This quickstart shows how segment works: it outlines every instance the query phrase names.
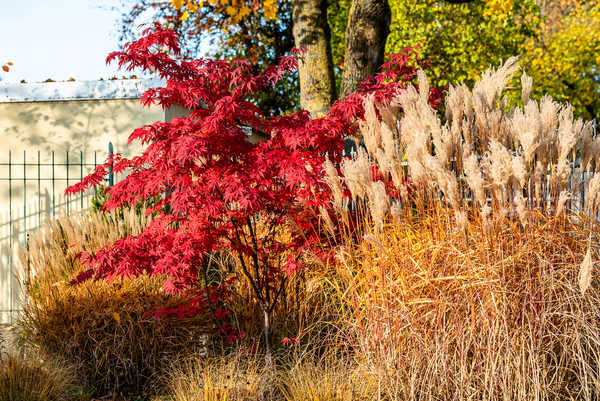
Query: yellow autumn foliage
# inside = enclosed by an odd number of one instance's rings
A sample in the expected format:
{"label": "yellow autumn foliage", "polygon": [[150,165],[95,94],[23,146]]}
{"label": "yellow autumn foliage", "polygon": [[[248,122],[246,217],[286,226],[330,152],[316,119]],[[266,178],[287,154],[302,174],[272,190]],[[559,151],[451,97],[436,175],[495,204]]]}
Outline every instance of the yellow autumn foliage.
{"label": "yellow autumn foliage", "polygon": [[497,14],[507,14],[511,12],[513,7],[513,0],[487,0],[486,5],[486,10],[484,14],[486,16]]}
{"label": "yellow autumn foliage", "polygon": [[595,118],[599,107],[599,102],[597,93],[598,85],[597,69],[600,64],[600,0],[587,1],[581,0],[559,0],[549,6],[545,11],[547,16],[542,22],[536,39],[528,41],[525,45],[524,51],[525,55],[524,62],[536,82],[543,82],[545,91],[552,93],[557,100],[571,102],[575,108],[587,118]]}
{"label": "yellow autumn foliage", "polygon": [[[254,4],[246,0],[186,0],[172,0],[171,4],[174,9],[183,10],[181,19],[187,21],[191,13],[195,13],[202,7],[206,5],[212,6],[215,10],[223,13],[228,17],[231,24],[237,24],[252,13],[259,10]],[[269,21],[276,19],[278,10],[277,0],[263,0],[260,5],[265,19]]]}

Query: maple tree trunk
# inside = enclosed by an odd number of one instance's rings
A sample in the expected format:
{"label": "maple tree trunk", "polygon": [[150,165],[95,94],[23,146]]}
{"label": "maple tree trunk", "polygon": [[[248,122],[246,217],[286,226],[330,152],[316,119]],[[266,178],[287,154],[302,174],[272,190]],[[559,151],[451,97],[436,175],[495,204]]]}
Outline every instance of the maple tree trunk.
{"label": "maple tree trunk", "polygon": [[272,366],[272,352],[271,337],[270,318],[269,309],[267,305],[262,305],[263,319],[263,324],[265,344],[265,352],[266,350],[265,358],[265,362],[267,366]]}
{"label": "maple tree trunk", "polygon": [[300,100],[302,108],[309,111],[312,117],[322,116],[327,113],[336,96],[330,40],[330,30],[327,19],[327,0],[292,0],[292,15],[294,40],[296,48],[305,48],[306,50],[301,56],[301,60],[299,64],[300,90]]}
{"label": "maple tree trunk", "polygon": [[384,61],[385,46],[391,23],[391,11],[388,0],[353,0],[351,4],[346,32],[346,45],[340,97],[343,98],[357,90],[357,85],[366,78],[375,74]]}

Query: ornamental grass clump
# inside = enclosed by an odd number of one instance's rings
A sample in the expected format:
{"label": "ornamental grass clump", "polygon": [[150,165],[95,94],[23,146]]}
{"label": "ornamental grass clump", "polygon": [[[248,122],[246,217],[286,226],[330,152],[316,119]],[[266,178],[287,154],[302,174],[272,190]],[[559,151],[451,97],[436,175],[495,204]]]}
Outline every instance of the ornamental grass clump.
{"label": "ornamental grass clump", "polygon": [[574,118],[570,105],[560,105],[547,96],[538,101],[530,99],[531,79],[523,75],[522,107],[511,106],[503,92],[509,79],[519,68],[514,58],[486,72],[472,90],[463,85],[449,88],[443,118],[428,102],[429,85],[423,72],[418,72],[418,86],[399,91],[388,103],[366,98],[364,120],[359,122],[361,144],[354,155],[338,164],[325,162],[326,181],[332,192],[332,207],[320,209],[332,239],[336,259],[330,281],[338,293],[339,327],[362,369],[381,379],[380,400],[530,400],[599,399],[600,393],[600,290],[596,279],[599,243],[597,232],[600,182],[599,143],[591,123]]}
{"label": "ornamental grass clump", "polygon": [[367,371],[363,371],[357,363],[349,358],[336,355],[335,350],[331,350],[320,358],[298,358],[283,369],[279,376],[279,387],[285,401],[374,401],[378,399],[378,379]]}
{"label": "ornamental grass clump", "polygon": [[458,230],[444,209],[428,210],[427,215],[403,219],[367,236],[364,240],[339,252],[336,271],[329,277],[339,294],[338,303],[341,313],[338,324],[366,376],[380,379],[380,399],[409,401],[426,400],[590,400],[600,398],[600,290],[597,277],[598,248],[598,222],[575,223],[564,217],[534,215],[535,224],[529,224],[525,230],[519,222],[507,218],[492,231],[483,227],[482,217],[469,219],[464,228],[468,233]]}
{"label": "ornamental grass clump", "polygon": [[110,283],[92,280],[75,287],[69,283],[84,269],[76,256],[83,250],[95,252],[107,242],[114,241],[123,236],[139,233],[148,223],[149,218],[142,216],[133,209],[123,209],[119,217],[94,212],[89,215],[64,217],[48,223],[29,239],[29,252],[21,258],[29,270],[22,283],[25,292],[22,325],[24,339],[34,352],[54,358],[63,358],[76,367],[78,378],[85,389],[98,395],[140,393],[153,387],[175,357],[204,351],[205,333],[214,330],[214,322],[204,314],[182,319],[171,316],[156,317],[153,311],[166,305],[175,309],[187,299],[166,295],[158,278],[142,277],[117,280]]}
{"label": "ornamental grass clump", "polygon": [[0,357],[0,400],[7,401],[60,401],[75,400],[75,393],[77,389],[75,376],[73,370],[63,365],[54,362],[31,358],[10,356],[3,353]]}
{"label": "ornamental grass clump", "polygon": [[266,371],[263,362],[254,355],[247,355],[240,352],[229,356],[207,359],[192,358],[175,365],[171,370],[167,379],[167,390],[172,397],[173,401],[217,401],[221,400],[242,401],[265,400],[275,400],[273,376]]}

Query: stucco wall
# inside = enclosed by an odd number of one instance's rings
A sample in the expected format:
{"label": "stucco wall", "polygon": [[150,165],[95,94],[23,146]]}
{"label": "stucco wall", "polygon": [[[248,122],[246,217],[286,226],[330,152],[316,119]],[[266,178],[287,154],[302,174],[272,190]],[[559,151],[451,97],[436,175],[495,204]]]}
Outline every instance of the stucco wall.
{"label": "stucco wall", "polygon": [[113,100],[87,100],[28,102],[0,103],[0,138],[2,138],[2,148],[6,150],[10,149],[14,152],[31,151],[39,150],[44,153],[52,151],[63,152],[67,150],[86,153],[96,151],[105,151],[110,140],[119,151],[126,151],[125,144],[130,133],[137,127],[157,121],[164,121],[165,113],[159,106],[143,107],[137,99],[115,99]]}
{"label": "stucco wall", "polygon": [[[142,107],[138,98],[123,99],[75,100],[51,100],[30,102],[8,101],[0,104],[0,323],[11,321],[10,309],[18,309],[19,288],[13,276],[19,272],[16,254],[25,242],[26,233],[33,232],[47,217],[51,217],[55,205],[58,214],[65,212],[65,200],[62,195],[67,185],[67,175],[71,185],[77,182],[93,168],[95,151],[97,163],[102,163],[107,155],[108,143],[112,141],[115,151],[129,156],[138,154],[139,147],[126,147],[128,136],[134,129],[146,124],[165,120],[165,113],[160,106]],[[88,207],[90,194],[84,199],[73,199],[69,205],[71,211]],[[75,164],[68,170],[59,164],[66,163],[67,151],[70,164]],[[38,166],[38,150],[40,164],[50,164],[54,153],[54,169],[49,165]],[[9,149],[12,166],[9,173]],[[12,180],[10,186],[7,179],[10,173]],[[26,185],[22,178],[27,178]]]}
{"label": "stucco wall", "polygon": [[[67,172],[65,167],[59,164],[72,164],[68,172],[69,184],[74,184],[82,175],[86,175],[93,167],[94,162],[102,163],[106,158],[109,142],[113,143],[114,151],[130,156],[140,153],[139,145],[126,146],[129,135],[135,128],[157,121],[164,121],[165,113],[158,105],[148,108],[141,105],[138,99],[117,99],[113,100],[85,100],[0,103],[0,136],[2,145],[0,149],[0,214],[9,208],[9,197],[12,192],[13,207],[24,202],[20,199],[25,195],[25,200],[32,200],[36,197],[56,197],[63,193],[67,185]],[[21,181],[25,176],[30,180],[39,175],[42,181],[39,188],[36,181],[27,181],[27,188]],[[5,179],[9,177],[9,149],[11,162],[10,176],[13,180],[11,187]],[[38,150],[40,164],[51,164],[53,151],[55,166],[43,165],[38,170]],[[49,181],[52,177],[56,177],[53,182]],[[27,167],[21,166],[25,162]]]}

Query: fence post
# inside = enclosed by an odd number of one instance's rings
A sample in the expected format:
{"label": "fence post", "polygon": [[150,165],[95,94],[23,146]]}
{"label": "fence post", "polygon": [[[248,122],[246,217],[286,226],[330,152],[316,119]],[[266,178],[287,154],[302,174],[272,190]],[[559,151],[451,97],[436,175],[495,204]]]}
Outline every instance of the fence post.
{"label": "fence post", "polygon": [[13,268],[13,260],[12,256],[13,246],[13,236],[12,201],[12,153],[9,149],[9,163],[8,161],[9,169],[8,179],[9,183],[9,252],[8,256],[9,268],[9,323],[12,324],[13,322],[13,288],[12,284]]}
{"label": "fence post", "polygon": [[[69,152],[70,151],[66,150],[66,186],[69,187],[69,169],[70,165],[69,160]],[[71,215],[70,214],[69,206],[70,200],[70,196],[64,196],[64,192],[63,195],[64,200],[65,198],[67,216]]]}
{"label": "fence post", "polygon": [[112,142],[109,142],[108,149],[109,157],[111,160],[109,167],[109,176],[108,178],[109,182],[109,186],[113,186],[114,182],[113,164],[112,160],[113,156],[113,146]]}

